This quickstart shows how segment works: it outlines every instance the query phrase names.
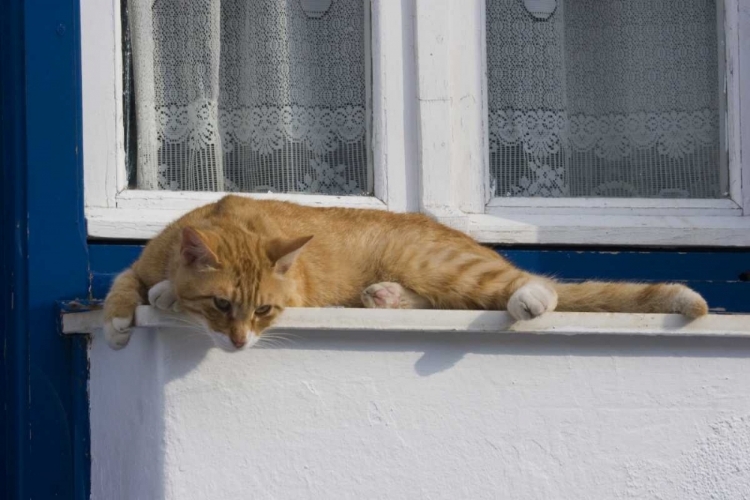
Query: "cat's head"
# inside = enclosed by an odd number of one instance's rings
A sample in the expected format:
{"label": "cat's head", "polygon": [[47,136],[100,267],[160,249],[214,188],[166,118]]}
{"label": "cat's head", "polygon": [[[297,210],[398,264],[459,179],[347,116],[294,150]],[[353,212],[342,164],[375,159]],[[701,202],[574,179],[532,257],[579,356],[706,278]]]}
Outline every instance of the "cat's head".
{"label": "cat's head", "polygon": [[219,347],[226,351],[233,352],[255,345],[264,330],[271,325],[287,305],[296,303],[295,299],[298,295],[297,283],[293,276],[292,268],[299,254],[313,236],[290,239],[266,239],[236,226],[228,227],[215,226],[202,228],[187,227],[182,229],[179,259],[180,263],[173,276],[173,286],[182,309],[200,322]]}

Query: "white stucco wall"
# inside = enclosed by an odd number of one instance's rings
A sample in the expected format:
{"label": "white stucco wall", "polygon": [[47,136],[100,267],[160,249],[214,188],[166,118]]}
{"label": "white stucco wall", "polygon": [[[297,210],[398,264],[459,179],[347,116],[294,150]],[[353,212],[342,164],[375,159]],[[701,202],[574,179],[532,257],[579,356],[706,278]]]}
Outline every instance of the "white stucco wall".
{"label": "white stucco wall", "polygon": [[91,410],[92,498],[97,500],[286,499],[621,499],[750,499],[750,339],[734,338],[491,335],[448,333],[304,333],[278,347],[228,354],[212,348],[209,339],[183,330],[138,329],[127,349],[114,353],[95,335],[91,352]]}

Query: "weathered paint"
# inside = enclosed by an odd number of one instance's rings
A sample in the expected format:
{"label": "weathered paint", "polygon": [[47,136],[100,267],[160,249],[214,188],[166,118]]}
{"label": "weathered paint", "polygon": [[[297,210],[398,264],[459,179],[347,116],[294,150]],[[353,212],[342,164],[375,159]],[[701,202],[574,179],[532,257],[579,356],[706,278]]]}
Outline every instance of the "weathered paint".
{"label": "weathered paint", "polygon": [[669,499],[745,498],[750,487],[750,340],[722,339],[510,336],[503,338],[469,334],[426,335],[411,333],[389,335],[299,334],[275,347],[228,354],[212,348],[209,339],[181,330],[137,331],[126,350],[112,352],[100,336],[95,336],[91,355],[92,500],[113,500],[138,498],[181,499],[363,498],[580,499]]}

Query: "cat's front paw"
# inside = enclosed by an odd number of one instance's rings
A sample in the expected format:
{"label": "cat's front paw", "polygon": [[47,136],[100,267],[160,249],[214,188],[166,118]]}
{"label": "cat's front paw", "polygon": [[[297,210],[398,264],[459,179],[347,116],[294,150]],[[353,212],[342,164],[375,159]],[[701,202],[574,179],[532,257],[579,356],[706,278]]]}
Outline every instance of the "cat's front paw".
{"label": "cat's front paw", "polygon": [[155,307],[162,310],[178,312],[181,310],[173,287],[171,281],[167,280],[163,280],[152,287],[148,292],[148,299],[150,304]]}
{"label": "cat's front paw", "polygon": [[112,349],[117,350],[124,348],[128,343],[131,337],[133,321],[133,315],[129,317],[115,317],[110,320],[105,322],[104,329],[105,338]]}
{"label": "cat's front paw", "polygon": [[531,281],[517,290],[511,297],[508,303],[507,308],[508,313],[516,320],[530,320],[556,308],[558,299],[556,291],[545,283],[537,281]]}

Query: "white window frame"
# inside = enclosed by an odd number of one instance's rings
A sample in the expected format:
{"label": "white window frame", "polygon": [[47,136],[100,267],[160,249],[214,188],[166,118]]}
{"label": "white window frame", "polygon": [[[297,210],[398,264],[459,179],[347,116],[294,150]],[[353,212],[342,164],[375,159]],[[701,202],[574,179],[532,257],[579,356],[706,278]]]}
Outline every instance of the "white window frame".
{"label": "white window frame", "polygon": [[[726,101],[725,148],[729,170],[730,199],[714,200],[680,200],[591,198],[574,199],[492,198],[490,192],[485,29],[485,0],[371,0],[372,106],[371,140],[374,175],[374,197],[343,197],[316,195],[253,194],[249,197],[291,200],[308,205],[376,208],[397,211],[422,211],[486,243],[673,246],[750,246],[750,92],[739,89],[750,88],[750,11],[742,0],[725,0]],[[81,38],[83,107],[85,210],[90,238],[147,239],[157,234],[167,223],[194,207],[219,199],[224,193],[127,190],[122,103],[122,57],[119,0],[81,0]]]}
{"label": "white window frame", "polygon": [[725,0],[724,34],[727,117],[722,152],[726,151],[729,168],[729,199],[705,200],[582,198],[547,199],[531,198],[493,198],[490,188],[489,166],[485,0],[416,0],[417,73],[420,123],[421,209],[445,223],[470,234],[481,242],[492,243],[675,246],[750,246],[750,10],[743,0]]}
{"label": "white window frame", "polygon": [[[84,196],[88,235],[95,238],[146,239],[153,237],[167,224],[187,211],[220,198],[225,193],[154,191],[127,189],[122,102],[122,58],[120,0],[80,0],[84,157]],[[280,194],[245,194],[251,198],[288,200],[309,205],[384,209],[401,212],[418,210],[417,137],[416,96],[407,94],[416,92],[412,29],[402,30],[402,25],[411,25],[414,4],[407,0],[362,0],[366,3],[371,29],[372,78],[370,135],[374,176],[374,196],[339,196]]]}

